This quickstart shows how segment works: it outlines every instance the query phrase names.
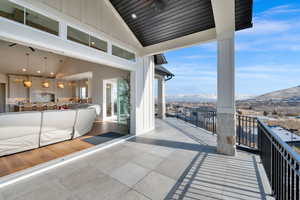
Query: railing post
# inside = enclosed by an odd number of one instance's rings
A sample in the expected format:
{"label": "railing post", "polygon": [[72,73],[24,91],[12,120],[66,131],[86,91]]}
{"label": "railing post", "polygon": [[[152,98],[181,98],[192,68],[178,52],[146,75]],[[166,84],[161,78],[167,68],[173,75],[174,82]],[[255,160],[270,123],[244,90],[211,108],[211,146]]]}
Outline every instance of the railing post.
{"label": "railing post", "polygon": [[198,111],[196,111],[196,124],[195,124],[197,128],[198,126]]}
{"label": "railing post", "polygon": [[240,146],[241,142],[241,125],[240,127],[241,123],[241,117],[242,116],[238,115],[237,123],[238,127],[237,129],[238,131],[238,135],[237,133],[238,139],[238,143]]}

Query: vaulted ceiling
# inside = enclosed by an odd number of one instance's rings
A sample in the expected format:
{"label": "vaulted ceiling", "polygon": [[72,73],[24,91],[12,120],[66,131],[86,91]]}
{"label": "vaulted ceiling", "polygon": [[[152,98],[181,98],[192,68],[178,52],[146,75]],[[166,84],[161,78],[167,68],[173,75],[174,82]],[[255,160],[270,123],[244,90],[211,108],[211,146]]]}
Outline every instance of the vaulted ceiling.
{"label": "vaulted ceiling", "polygon": [[[207,30],[215,27],[214,17],[211,2],[211,0],[109,0],[115,8],[136,37],[144,47],[160,43],[166,41],[182,37],[191,34]],[[236,30],[239,30],[252,27],[252,0],[235,0],[235,16]]]}
{"label": "vaulted ceiling", "polygon": [[[29,47],[18,44],[13,45],[14,43],[4,41],[0,39],[0,73],[7,74],[15,74],[26,75],[24,74],[37,75],[49,76],[52,71],[55,75],[60,69],[67,57],[44,51],[36,49],[33,52]],[[47,70],[45,67],[45,62],[44,57],[47,57]],[[29,54],[28,61],[28,67],[27,64],[27,53]],[[21,71],[24,67],[27,71],[25,72]],[[42,73],[37,73],[38,70]]]}

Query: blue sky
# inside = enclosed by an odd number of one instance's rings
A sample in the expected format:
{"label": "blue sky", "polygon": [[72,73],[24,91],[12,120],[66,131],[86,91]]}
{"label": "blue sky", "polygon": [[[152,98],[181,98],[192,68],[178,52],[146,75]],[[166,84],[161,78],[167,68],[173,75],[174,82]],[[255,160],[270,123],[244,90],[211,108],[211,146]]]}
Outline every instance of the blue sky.
{"label": "blue sky", "polygon": [[[236,32],[235,60],[236,66],[236,90],[237,96],[250,95],[257,95],[276,90],[300,85],[300,1],[292,0],[254,0],[253,27],[254,28]],[[165,54],[168,61],[167,68],[175,74],[175,78],[167,83],[167,95],[173,95],[184,94],[188,95],[197,94],[216,94],[216,61],[216,42],[170,51]]]}

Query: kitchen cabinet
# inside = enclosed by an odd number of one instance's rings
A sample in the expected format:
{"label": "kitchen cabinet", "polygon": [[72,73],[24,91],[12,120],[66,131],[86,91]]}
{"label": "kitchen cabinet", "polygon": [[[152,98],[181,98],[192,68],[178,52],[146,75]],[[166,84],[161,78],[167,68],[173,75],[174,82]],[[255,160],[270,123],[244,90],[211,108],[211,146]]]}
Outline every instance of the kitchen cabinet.
{"label": "kitchen cabinet", "polygon": [[60,82],[58,83],[62,83],[64,84],[64,88],[56,88],[56,98],[72,98],[76,95],[74,94],[75,92],[75,87],[73,83],[66,81],[57,81],[57,83]]}
{"label": "kitchen cabinet", "polygon": [[9,86],[9,92],[8,94],[9,98],[28,98],[29,96],[29,89],[25,87],[24,88],[23,81],[28,79],[28,77],[24,76],[20,76],[10,75],[8,76]]}

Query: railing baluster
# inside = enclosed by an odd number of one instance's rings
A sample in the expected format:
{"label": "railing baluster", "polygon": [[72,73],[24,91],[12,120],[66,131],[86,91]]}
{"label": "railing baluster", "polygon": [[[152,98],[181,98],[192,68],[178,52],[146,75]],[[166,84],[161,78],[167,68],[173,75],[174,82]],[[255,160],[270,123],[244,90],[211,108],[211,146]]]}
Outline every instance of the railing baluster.
{"label": "railing baluster", "polygon": [[296,189],[295,187],[296,191],[295,190],[296,194],[296,199],[300,200],[298,199],[300,199],[300,195],[299,192],[300,194],[299,181],[299,163],[296,163],[296,169],[295,167],[296,173]]}

